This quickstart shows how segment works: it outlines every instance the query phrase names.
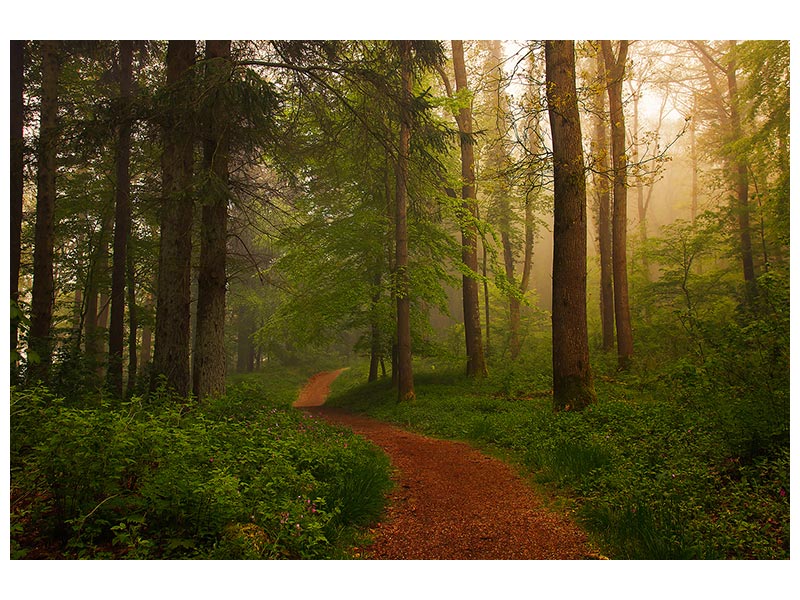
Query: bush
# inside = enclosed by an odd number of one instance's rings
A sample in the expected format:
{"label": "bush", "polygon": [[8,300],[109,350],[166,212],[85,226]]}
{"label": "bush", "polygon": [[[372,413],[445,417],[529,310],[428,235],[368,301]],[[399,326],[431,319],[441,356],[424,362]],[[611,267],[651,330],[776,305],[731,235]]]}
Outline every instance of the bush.
{"label": "bush", "polygon": [[17,556],[41,554],[48,540],[57,540],[60,549],[50,553],[78,557],[175,558],[323,558],[341,554],[355,527],[366,524],[380,514],[390,482],[387,458],[372,446],[348,432],[307,417],[286,406],[286,395],[278,394],[269,399],[259,387],[247,382],[203,406],[186,406],[175,398],[146,403],[137,398],[119,408],[84,409],[67,407],[41,388],[12,393],[12,497],[12,535]]}

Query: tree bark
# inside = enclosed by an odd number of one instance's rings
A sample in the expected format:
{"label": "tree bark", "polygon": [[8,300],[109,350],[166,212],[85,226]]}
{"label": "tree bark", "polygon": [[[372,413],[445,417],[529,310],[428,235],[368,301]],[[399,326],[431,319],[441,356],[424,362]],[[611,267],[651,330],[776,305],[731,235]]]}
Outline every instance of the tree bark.
{"label": "tree bark", "polygon": [[606,69],[611,123],[612,164],[613,172],[612,256],[614,303],[617,340],[618,364],[621,369],[625,369],[629,366],[633,353],[633,340],[630,313],[627,268],[627,162],[625,143],[625,122],[622,101],[622,93],[625,63],[627,58],[628,40],[621,40],[616,58],[610,41],[601,41]]}
{"label": "tree bark", "polygon": [[206,45],[207,74],[211,86],[216,88],[217,97],[211,111],[210,120],[204,141],[204,166],[208,173],[208,191],[202,210],[200,265],[198,280],[197,323],[195,338],[194,363],[192,372],[194,393],[198,399],[225,394],[226,355],[224,335],[226,288],[226,274],[227,208],[229,196],[228,182],[229,128],[226,120],[228,112],[220,86],[224,86],[224,79],[230,70],[231,40],[207,40]]}
{"label": "tree bark", "polygon": [[128,353],[129,362],[128,364],[127,397],[131,396],[136,385],[138,365],[137,356],[137,346],[138,316],[136,306],[135,279],[135,272],[132,253],[128,252],[126,257],[127,267],[127,296],[129,320]]}
{"label": "tree bark", "polygon": [[[487,372],[481,336],[479,297],[477,277],[478,269],[477,244],[477,203],[475,186],[474,157],[472,134],[472,113],[470,107],[462,107],[457,117],[460,136],[462,179],[462,209],[465,215],[461,226],[462,242],[462,261],[469,272],[462,275],[462,288],[467,365],[466,370],[468,377],[485,377]],[[463,45],[462,40],[452,40],[452,46],[456,88],[457,92],[468,91]]]}
{"label": "tree bark", "polygon": [[[155,342],[152,386],[158,385],[159,376],[165,376],[167,386],[180,396],[187,396],[190,390],[190,373],[189,369],[192,229],[193,206],[192,189],[193,133],[188,126],[181,126],[177,115],[165,129],[162,161],[163,193],[161,211],[161,233],[156,311]],[[177,102],[188,93],[181,85],[185,80],[187,72],[195,64],[195,41],[169,41],[167,56],[167,86],[171,88]]]}
{"label": "tree bark", "polygon": [[253,371],[254,353],[254,345],[251,337],[255,330],[254,321],[252,313],[246,306],[240,306],[237,312],[237,373],[248,373]]}
{"label": "tree bark", "polygon": [[587,230],[586,207],[586,186],[580,124],[575,83],[574,45],[572,41],[547,41],[545,47],[548,108],[553,142],[554,187],[553,307],[552,311],[553,361],[553,389],[554,407],[556,411],[579,410],[596,401],[589,363],[586,300],[586,236]]}
{"label": "tree bark", "polygon": [[[142,336],[139,363],[143,368],[149,365],[151,361],[152,341],[152,326],[148,323],[144,323],[142,327]],[[148,293],[145,302],[145,306],[149,314],[152,310],[154,300],[153,295]]]}
{"label": "tree bark", "polygon": [[376,273],[373,277],[374,292],[371,301],[371,314],[370,347],[370,363],[368,377],[368,382],[376,381],[378,378],[378,370],[380,362],[383,358],[381,330],[378,314],[378,306],[381,297],[380,290],[381,277],[380,273]]}
{"label": "tree bark", "polygon": [[693,93],[693,106],[690,124],[690,158],[692,167],[691,200],[691,222],[694,223],[697,217],[699,198],[699,186],[698,159],[696,133],[697,127],[698,113],[697,96]]}
{"label": "tree bark", "polygon": [[[42,75],[37,185],[36,221],[35,228],[31,317],[28,345],[29,351],[29,380],[47,379],[52,358],[52,334],[51,330],[54,299],[54,260],[55,206],[58,132],[57,127],[60,43],[56,41],[41,41]],[[36,353],[37,361],[31,353]]]}
{"label": "tree bark", "polygon": [[[10,274],[10,298],[12,303],[19,304],[19,278],[21,258],[21,236],[23,213],[24,171],[24,75],[25,41],[12,40],[10,44],[10,161],[10,202],[11,208],[10,255],[11,259]],[[11,319],[10,340],[10,348],[12,355],[12,367],[16,369],[17,361],[19,319],[15,316]]]}
{"label": "tree bark", "polygon": [[415,399],[412,365],[410,317],[410,291],[408,269],[407,191],[408,165],[410,149],[411,125],[410,107],[412,90],[411,57],[411,41],[402,39],[399,43],[401,66],[400,127],[396,170],[395,215],[395,262],[397,309],[397,370],[398,400],[403,401],[410,401]]}
{"label": "tree bark", "polygon": [[[752,247],[749,208],[749,185],[746,159],[739,152],[732,157],[732,170],[735,192],[735,211],[738,221],[742,266],[748,299],[751,299],[755,292],[756,280]],[[736,41],[730,42],[729,58],[726,68],[726,73],[730,106],[731,142],[739,141],[743,136],[739,108],[738,87],[736,75],[736,62],[735,57]]]}
{"label": "tree bark", "polygon": [[[594,131],[592,143],[592,151],[596,167],[594,176],[595,188],[598,204],[598,241],[600,260],[600,309],[602,336],[602,349],[607,351],[612,349],[615,343],[612,250],[611,203],[609,179],[610,167],[608,157],[609,153],[608,124],[604,117],[606,104],[604,100],[605,90],[594,95]],[[598,52],[596,59],[598,79],[602,82],[605,89],[606,75],[605,64],[602,54]]]}
{"label": "tree bark", "polygon": [[123,112],[122,119],[118,127],[116,154],[115,221],[114,228],[112,277],[107,378],[109,392],[120,399],[123,394],[123,365],[125,290],[128,245],[131,228],[130,183],[131,129],[130,119],[127,114],[130,101],[133,75],[132,66],[133,45],[131,41],[123,40],[119,42],[119,73],[120,99]]}

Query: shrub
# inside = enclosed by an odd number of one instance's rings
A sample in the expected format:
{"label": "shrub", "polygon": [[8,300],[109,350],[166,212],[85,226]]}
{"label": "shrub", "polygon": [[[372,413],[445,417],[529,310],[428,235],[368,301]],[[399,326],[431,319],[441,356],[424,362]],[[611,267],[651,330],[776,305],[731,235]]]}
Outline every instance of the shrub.
{"label": "shrub", "polygon": [[[90,409],[68,407],[42,389],[16,391],[12,396],[12,488],[21,500],[12,506],[12,533],[16,555],[45,546],[50,538],[57,540],[66,556],[149,558],[207,557],[212,558],[321,558],[342,554],[340,548],[357,525],[364,525],[380,514],[390,482],[386,457],[375,448],[346,431],[306,417],[288,406],[283,392],[265,400],[262,389],[249,383],[232,388],[227,396],[199,406],[164,397],[144,402],[137,398],[116,409],[105,407]],[[286,393],[293,394],[296,387],[287,387]]]}

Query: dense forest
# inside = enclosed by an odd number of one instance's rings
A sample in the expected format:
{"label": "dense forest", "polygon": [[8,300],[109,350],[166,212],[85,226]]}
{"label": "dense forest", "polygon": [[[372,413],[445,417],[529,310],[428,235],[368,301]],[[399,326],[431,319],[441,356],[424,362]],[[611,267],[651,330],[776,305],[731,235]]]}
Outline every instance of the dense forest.
{"label": "dense forest", "polygon": [[10,50],[10,512],[11,558],[349,558],[384,510],[392,470],[382,451],[350,431],[314,420],[291,406],[303,381],[320,370],[351,367],[333,386],[332,404],[432,435],[464,440],[504,455],[561,503],[608,558],[789,558],[789,352],[790,98],[788,41],[710,40],[76,41],[11,41]]}

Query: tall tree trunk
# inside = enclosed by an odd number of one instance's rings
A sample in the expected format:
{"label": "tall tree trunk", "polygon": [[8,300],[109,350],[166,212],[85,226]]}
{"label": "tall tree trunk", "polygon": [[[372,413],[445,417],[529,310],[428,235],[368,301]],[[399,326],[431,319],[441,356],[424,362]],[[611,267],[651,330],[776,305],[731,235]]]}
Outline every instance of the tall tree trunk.
{"label": "tall tree trunk", "polygon": [[[163,194],[161,210],[161,233],[156,312],[155,341],[152,385],[157,385],[159,376],[166,377],[166,385],[181,396],[186,396],[190,390],[189,354],[190,342],[191,263],[193,206],[192,189],[192,168],[194,137],[188,127],[173,123],[164,131],[164,149],[162,157]],[[185,80],[187,72],[195,64],[195,40],[169,41],[167,55],[167,84],[179,100],[188,93],[181,85]]]}
{"label": "tall tree trunk", "polygon": [[486,244],[482,242],[482,268],[483,284],[484,304],[485,326],[485,334],[486,338],[485,345],[485,357],[487,360],[491,356],[490,313],[490,301],[488,277],[488,260]]}
{"label": "tall tree trunk", "polygon": [[120,98],[124,114],[118,128],[116,154],[115,218],[114,231],[112,278],[107,379],[109,391],[118,398],[123,396],[123,364],[125,290],[128,244],[131,228],[130,183],[131,125],[127,111],[130,101],[133,73],[132,69],[133,45],[131,41],[125,40],[119,42],[119,72]]}
{"label": "tall tree trunk", "polygon": [[[638,170],[639,158],[639,112],[640,93],[637,89],[632,92],[633,115],[632,132],[631,136],[632,154],[634,164]],[[644,195],[644,189],[641,181],[637,179],[636,184],[636,195],[637,211],[639,234],[642,240],[647,240],[646,211],[646,207]],[[652,183],[650,187],[652,190]]]}
{"label": "tall tree trunk", "polygon": [[[602,336],[602,349],[606,351],[611,350],[615,344],[612,250],[611,199],[608,173],[610,172],[609,159],[608,122],[604,117],[606,104],[604,99],[605,95],[604,91],[594,95],[594,130],[592,144],[592,153],[596,162],[596,171],[594,175],[595,188],[598,204],[598,240],[600,264],[600,309]],[[596,62],[598,78],[605,86],[606,76],[605,64],[602,54],[598,52]]]}
{"label": "tall tree trunk", "polygon": [[400,401],[413,400],[415,396],[413,380],[411,342],[410,313],[410,291],[408,269],[407,191],[408,166],[410,149],[411,125],[410,105],[412,100],[411,41],[403,40],[399,42],[401,65],[400,128],[396,168],[395,217],[395,265],[397,297],[397,369],[398,397]]}
{"label": "tall tree trunk", "polygon": [[127,297],[129,320],[128,353],[129,362],[128,365],[127,397],[131,396],[136,385],[138,365],[137,356],[137,346],[138,316],[136,306],[135,281],[135,272],[132,253],[128,251],[127,256]]}
{"label": "tall tree trunk", "polygon": [[96,333],[93,340],[92,352],[94,357],[95,373],[98,385],[102,385],[105,365],[107,364],[107,356],[105,352],[105,342],[107,338],[109,315],[110,295],[108,291],[107,283],[109,266],[108,261],[108,239],[112,226],[112,220],[110,215],[104,220],[100,237],[100,244],[98,252],[96,277],[97,276],[96,286],[100,289],[97,307],[96,324]]}
{"label": "tall tree trunk", "polygon": [[[741,256],[744,280],[746,285],[748,300],[755,294],[756,280],[751,237],[749,199],[748,197],[749,185],[746,159],[740,152],[736,152],[732,158],[735,193],[735,210],[738,220]],[[743,137],[739,107],[738,88],[736,74],[737,67],[735,58],[736,41],[730,42],[729,58],[726,68],[730,108],[731,142],[739,141]]]}
{"label": "tall tree trunk", "polygon": [[[459,112],[457,119],[460,135],[462,178],[462,208],[465,215],[461,228],[462,238],[462,261],[469,272],[462,276],[465,341],[467,356],[467,375],[471,377],[486,377],[487,371],[481,337],[480,314],[477,276],[478,270],[476,221],[478,217],[475,184],[473,140],[472,139],[472,113],[470,107],[462,107]],[[463,45],[461,40],[452,40],[452,46],[456,88],[457,92],[468,91]]]}
{"label": "tall tree trunk", "polygon": [[[511,206],[505,195],[500,202],[500,225],[501,243],[503,250],[504,265],[506,276],[510,284],[516,284],[515,271],[515,261],[510,233],[511,226],[510,217]],[[514,295],[509,295],[509,350],[511,359],[515,360],[520,352],[520,300]]]}
{"label": "tall tree trunk", "polygon": [[38,164],[36,217],[34,246],[31,318],[28,343],[29,353],[29,379],[34,380],[47,378],[51,361],[52,343],[51,332],[54,298],[54,252],[57,139],[58,87],[60,66],[59,61],[60,43],[56,41],[41,41],[42,75]]}
{"label": "tall tree trunk", "polygon": [[229,131],[227,120],[227,111],[222,90],[231,68],[231,40],[207,40],[206,44],[207,76],[210,85],[216,88],[217,97],[211,110],[210,121],[204,141],[204,166],[209,174],[208,194],[203,203],[200,258],[200,266],[198,278],[197,323],[195,338],[194,365],[192,370],[194,393],[198,399],[225,394],[226,359],[224,333],[225,316],[227,229]]}
{"label": "tall tree trunk", "polygon": [[[143,367],[147,366],[151,363],[152,339],[152,327],[148,322],[142,325],[142,337],[139,364]],[[148,293],[146,297],[145,304],[148,314],[152,310],[154,299],[152,294]]]}
{"label": "tall tree trunk", "polygon": [[[11,262],[10,271],[10,300],[16,305],[19,300],[19,278],[21,258],[21,236],[23,213],[24,169],[24,75],[25,41],[13,40],[10,43],[10,104],[10,197],[11,212],[10,251]],[[11,318],[10,341],[10,348],[12,355],[12,367],[16,368],[17,360],[19,318],[15,315]]]}
{"label": "tall tree trunk", "polygon": [[589,363],[586,300],[587,223],[586,208],[586,186],[580,123],[575,82],[574,45],[572,41],[547,41],[545,47],[547,92],[547,101],[552,135],[554,174],[554,213],[552,341],[553,345],[553,393],[555,410],[579,410],[596,401]]}
{"label": "tall tree trunk", "polygon": [[376,273],[373,277],[373,281],[374,291],[371,302],[371,320],[370,343],[370,363],[368,377],[368,382],[376,381],[378,378],[378,368],[383,355],[382,348],[381,329],[378,314],[378,305],[381,299],[380,288],[381,278],[380,273]]}
{"label": "tall tree trunk", "polygon": [[601,41],[606,68],[611,124],[612,164],[614,174],[613,185],[612,250],[613,284],[618,357],[619,368],[625,369],[629,366],[633,353],[633,340],[630,314],[627,269],[627,163],[625,143],[625,122],[622,101],[622,93],[625,63],[627,58],[628,40],[621,40],[616,58],[610,41]]}
{"label": "tall tree trunk", "polygon": [[696,128],[698,117],[697,96],[693,93],[693,106],[690,124],[690,154],[692,174],[691,191],[691,220],[693,224],[697,217],[699,198],[699,187],[698,158],[696,140]]}
{"label": "tall tree trunk", "polygon": [[368,376],[368,382],[372,382],[378,380],[378,371],[380,363],[382,359],[380,345],[380,332],[379,325],[374,321],[371,326],[370,339],[370,362]]}
{"label": "tall tree trunk", "polygon": [[255,322],[251,311],[245,306],[239,306],[237,313],[237,372],[242,373],[253,372],[254,343],[251,337],[255,330]]}

